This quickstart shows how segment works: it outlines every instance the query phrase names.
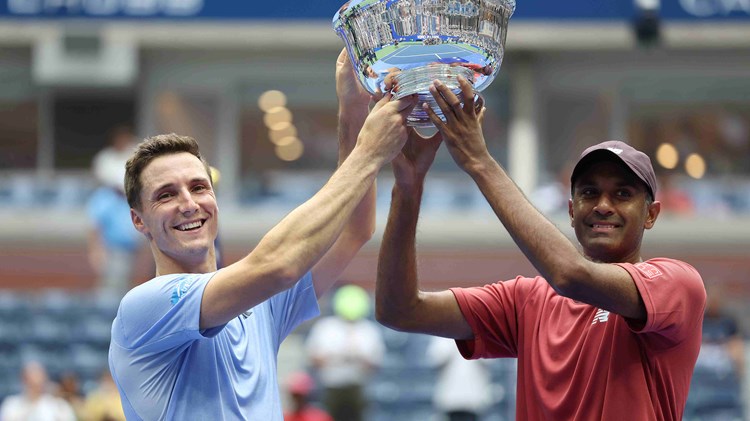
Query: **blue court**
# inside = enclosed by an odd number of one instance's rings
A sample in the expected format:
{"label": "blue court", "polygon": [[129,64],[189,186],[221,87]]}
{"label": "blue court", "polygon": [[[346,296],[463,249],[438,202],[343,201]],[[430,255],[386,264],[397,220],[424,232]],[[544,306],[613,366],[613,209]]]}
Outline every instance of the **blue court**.
{"label": "blue court", "polygon": [[456,59],[452,61],[456,61],[479,63],[483,62],[483,56],[459,45],[443,44],[437,45],[406,45],[397,49],[380,60],[390,66],[403,67],[400,65],[411,64],[417,62],[423,63],[430,62],[443,62],[449,59]]}

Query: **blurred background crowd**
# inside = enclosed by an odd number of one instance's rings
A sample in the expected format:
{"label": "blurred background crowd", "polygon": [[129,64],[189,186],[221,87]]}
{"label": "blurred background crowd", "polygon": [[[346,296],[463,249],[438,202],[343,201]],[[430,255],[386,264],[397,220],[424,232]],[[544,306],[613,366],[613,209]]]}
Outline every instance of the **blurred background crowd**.
{"label": "blurred background crowd", "polygon": [[[336,166],[337,137],[334,62],[343,44],[331,30],[331,19],[343,0],[256,2],[189,0],[0,0],[0,218],[0,411],[0,420],[123,420],[107,369],[108,332],[120,298],[127,289],[150,278],[154,271],[149,252],[132,229],[120,189],[123,163],[134,143],[146,136],[169,131],[196,137],[214,170],[223,224],[220,228],[222,262],[229,263],[248,252],[271,225],[314,193]],[[750,136],[750,2],[723,0],[519,0],[508,30],[507,49],[499,76],[483,94],[486,102],[485,135],[491,152],[538,207],[572,239],[567,216],[571,164],[586,146],[608,139],[622,139],[649,153],[657,173],[663,212],[655,228],[645,234],[644,257],[663,255],[688,261],[702,273],[709,295],[703,346],[694,377],[685,420],[747,420],[750,397],[747,334],[750,329]],[[373,322],[370,307],[379,241],[390,199],[390,171],[379,176],[378,231],[343,275],[351,308],[336,304],[336,294],[322,304],[324,316],[303,326],[284,343],[279,362],[289,419],[384,420],[514,420],[515,361],[496,360],[465,366],[453,360],[458,352],[426,337],[390,331]],[[536,273],[507,235],[498,228],[491,211],[469,178],[441,151],[427,181],[419,236],[420,274],[425,289],[477,285]],[[321,410],[307,418],[291,418],[310,403]],[[40,402],[37,415],[30,412],[29,402]],[[468,389],[484,392],[456,399]],[[339,356],[335,366],[323,356]]]}

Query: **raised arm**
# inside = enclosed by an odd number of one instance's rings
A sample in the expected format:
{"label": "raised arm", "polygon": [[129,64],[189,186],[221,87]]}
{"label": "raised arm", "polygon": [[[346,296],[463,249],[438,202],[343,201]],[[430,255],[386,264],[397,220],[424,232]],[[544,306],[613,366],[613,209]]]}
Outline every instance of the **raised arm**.
{"label": "raised arm", "polygon": [[431,334],[458,339],[467,339],[472,337],[472,331],[463,316],[451,291],[425,292],[419,290],[416,257],[415,236],[425,176],[433,160],[441,141],[438,133],[431,139],[422,139],[412,130],[402,153],[392,162],[395,178],[390,211],[382,242],[379,256],[376,289],[376,318],[382,324],[396,330]]}
{"label": "raised arm", "polygon": [[472,88],[466,80],[459,76],[464,98],[470,98],[462,105],[451,91],[437,81],[430,90],[447,118],[446,122],[441,121],[434,113],[428,110],[432,120],[442,133],[450,153],[458,165],[474,180],[499,219],[524,254],[540,273],[559,294],[635,320],[645,321],[645,308],[634,282],[626,270],[618,266],[593,262],[582,255],[563,233],[532,205],[499,164],[489,154],[483,136],[478,116],[474,109]]}
{"label": "raised arm", "polygon": [[399,152],[406,138],[405,120],[416,102],[414,97],[391,102],[391,95],[386,95],[377,103],[360,132],[357,144],[348,157],[334,173],[327,183],[310,199],[293,211],[267,233],[251,253],[236,263],[218,271],[206,287],[201,307],[200,327],[204,329],[225,323],[250,308],[278,293],[291,287],[320,260],[333,244],[372,185],[379,169]]}
{"label": "raised arm", "polygon": [[[324,293],[339,279],[340,275],[360,249],[372,236],[375,230],[376,216],[376,183],[374,180],[371,186],[355,209],[335,243],[312,269],[314,286],[318,297]],[[336,65],[336,89],[339,102],[338,118],[339,156],[338,162],[339,166],[345,161],[355,147],[358,136],[368,115],[368,107],[371,97],[362,87],[357,79],[345,48],[338,57]]]}

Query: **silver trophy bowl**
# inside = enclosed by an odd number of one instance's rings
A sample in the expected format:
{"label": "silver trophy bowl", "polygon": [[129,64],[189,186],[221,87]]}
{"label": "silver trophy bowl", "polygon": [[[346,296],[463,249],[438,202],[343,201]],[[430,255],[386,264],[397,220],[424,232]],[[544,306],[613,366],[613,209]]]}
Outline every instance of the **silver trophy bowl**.
{"label": "silver trophy bowl", "polygon": [[343,40],[358,77],[365,89],[372,94],[389,91],[397,98],[415,94],[419,95],[419,102],[408,119],[408,125],[415,127],[427,128],[434,127],[428,115],[422,108],[422,104],[427,103],[443,119],[442,113],[428,90],[434,79],[440,80],[463,100],[457,77],[464,76],[473,86],[476,96],[492,82],[499,71],[504,54],[508,22],[515,9],[515,0],[351,0],[343,5],[334,15],[333,28]]}

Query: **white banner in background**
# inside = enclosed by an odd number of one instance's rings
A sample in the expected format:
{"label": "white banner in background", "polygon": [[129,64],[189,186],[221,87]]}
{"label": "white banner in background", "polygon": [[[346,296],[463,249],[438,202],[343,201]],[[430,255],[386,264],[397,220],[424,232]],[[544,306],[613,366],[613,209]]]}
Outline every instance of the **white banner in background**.
{"label": "white banner in background", "polygon": [[170,16],[194,16],[199,14],[204,6],[204,0],[8,0],[8,12],[17,15],[45,15],[60,14],[67,15],[112,16],[118,15],[139,16],[165,15]]}
{"label": "white banner in background", "polygon": [[750,0],[680,0],[680,5],[685,11],[691,15],[698,17],[727,16],[733,13],[743,13],[750,16]]}

